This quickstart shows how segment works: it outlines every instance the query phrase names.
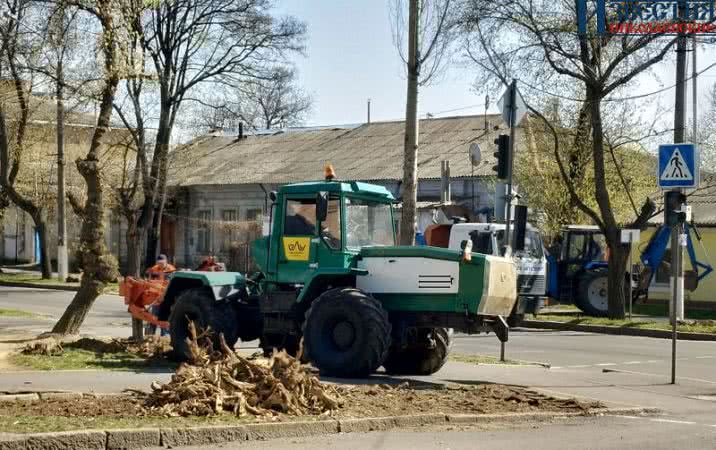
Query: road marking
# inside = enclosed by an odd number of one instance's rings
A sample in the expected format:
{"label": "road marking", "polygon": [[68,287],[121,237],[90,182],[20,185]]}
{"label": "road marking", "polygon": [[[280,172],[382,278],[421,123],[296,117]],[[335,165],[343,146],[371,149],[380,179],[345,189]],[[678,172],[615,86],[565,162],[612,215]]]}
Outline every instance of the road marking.
{"label": "road marking", "polygon": [[597,363],[599,364],[595,364],[595,366],[614,366],[618,364],[616,363]]}
{"label": "road marking", "polygon": [[[662,374],[657,374],[626,370],[618,369],[603,369],[602,371],[605,373],[615,372],[616,373],[623,373],[641,375],[656,377],[662,377],[666,376]],[[687,377],[679,376],[677,374],[677,380],[684,380],[712,384],[716,384],[716,381],[707,380],[703,379]]]}
{"label": "road marking", "polygon": [[628,361],[621,364],[627,365],[640,364],[643,362],[639,361]]}
{"label": "road marking", "polygon": [[651,421],[656,422],[672,423],[677,424],[694,425],[698,424],[696,422],[688,421],[683,421],[667,419],[650,419]]}

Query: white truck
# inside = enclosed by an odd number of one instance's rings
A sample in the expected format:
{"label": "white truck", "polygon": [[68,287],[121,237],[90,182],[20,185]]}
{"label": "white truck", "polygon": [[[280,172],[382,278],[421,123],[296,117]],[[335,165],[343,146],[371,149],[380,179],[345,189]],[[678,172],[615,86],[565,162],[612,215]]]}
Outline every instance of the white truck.
{"label": "white truck", "polygon": [[[543,307],[546,298],[547,280],[547,262],[542,239],[538,231],[532,225],[527,225],[524,251],[513,252],[516,268],[518,301],[508,319],[509,326],[517,326],[526,314],[535,314]],[[425,236],[427,245],[442,247],[458,250],[464,247],[463,242],[472,240],[472,252],[497,256],[502,256],[504,252],[504,237],[506,225],[502,223],[456,223],[430,226],[426,231]]]}

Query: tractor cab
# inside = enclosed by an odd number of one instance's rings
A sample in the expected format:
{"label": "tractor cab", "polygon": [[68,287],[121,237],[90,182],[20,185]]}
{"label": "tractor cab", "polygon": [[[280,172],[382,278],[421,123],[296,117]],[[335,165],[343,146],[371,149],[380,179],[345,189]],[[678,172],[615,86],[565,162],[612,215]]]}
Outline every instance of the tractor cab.
{"label": "tractor cab", "polygon": [[548,249],[548,296],[561,303],[574,304],[587,313],[594,315],[605,315],[608,307],[607,288],[608,249],[604,234],[597,226],[583,225],[570,225],[563,228],[561,233]]}
{"label": "tractor cab", "polygon": [[328,181],[299,183],[284,186],[275,194],[271,214],[271,234],[254,242],[253,255],[260,269],[266,276],[267,281],[283,284],[288,283],[304,284],[319,271],[348,271],[355,267],[357,258],[363,247],[396,246],[393,205],[395,197],[384,187],[357,182]]}

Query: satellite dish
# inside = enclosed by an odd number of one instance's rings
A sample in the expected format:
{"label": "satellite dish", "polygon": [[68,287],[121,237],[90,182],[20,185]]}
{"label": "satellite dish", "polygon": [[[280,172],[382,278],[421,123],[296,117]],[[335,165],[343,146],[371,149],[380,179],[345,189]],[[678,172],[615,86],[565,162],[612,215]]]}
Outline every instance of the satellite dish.
{"label": "satellite dish", "polygon": [[476,166],[480,163],[481,159],[481,151],[480,147],[478,143],[472,143],[469,148],[470,157],[472,165]]}

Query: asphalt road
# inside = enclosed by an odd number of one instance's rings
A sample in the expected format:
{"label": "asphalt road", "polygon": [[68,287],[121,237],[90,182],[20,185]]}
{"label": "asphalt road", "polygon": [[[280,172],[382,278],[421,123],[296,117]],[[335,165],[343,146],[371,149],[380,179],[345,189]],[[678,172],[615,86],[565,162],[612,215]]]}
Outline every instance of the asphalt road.
{"label": "asphalt road", "polygon": [[[515,430],[514,426],[485,429],[436,429],[402,432],[355,434],[259,443],[241,443],[241,448],[346,448],[414,449],[421,448],[519,448],[529,443],[530,448],[639,448],[660,449],[686,447],[695,449],[716,447],[716,342],[681,341],[678,345],[678,384],[670,386],[670,341],[661,339],[600,335],[585,333],[540,331],[512,331],[507,347],[507,358],[546,363],[552,367],[478,365],[450,362],[439,372],[429,377],[414,377],[434,383],[455,382],[464,384],[494,382],[526,385],[559,395],[577,396],[597,399],[611,406],[647,406],[661,408],[665,415],[649,418],[609,417],[585,419],[555,424],[528,424]],[[146,388],[152,380],[169,378],[169,373],[145,373],[78,371],[56,371],[51,373],[12,372],[0,373],[0,391],[63,389],[105,392],[116,392],[126,387]],[[0,287],[0,308],[13,308],[46,315],[43,319],[20,319],[0,317],[0,335],[48,331],[63,311],[74,293]],[[105,336],[128,336],[130,332],[128,315],[120,297],[109,295],[98,299],[81,332]],[[499,355],[499,341],[491,334],[475,336],[456,336],[452,353]],[[399,379],[376,375],[367,382],[399,382]],[[241,346],[250,352],[255,343]]]}
{"label": "asphalt road", "polygon": [[[495,424],[488,427],[442,427],[438,428],[366,433],[350,433],[326,436],[223,444],[201,448],[231,450],[237,449],[256,450],[278,449],[309,450],[334,449],[350,450],[377,449],[405,450],[428,449],[463,450],[483,449],[496,450],[511,450],[525,448],[532,450],[575,449],[598,449],[602,450],[621,449],[667,450],[680,449],[712,449],[716,447],[716,430],[707,426],[694,426],[686,431],[677,424],[630,418],[611,417],[559,421],[551,424],[533,423],[501,425]],[[185,446],[176,450],[187,450]]]}

